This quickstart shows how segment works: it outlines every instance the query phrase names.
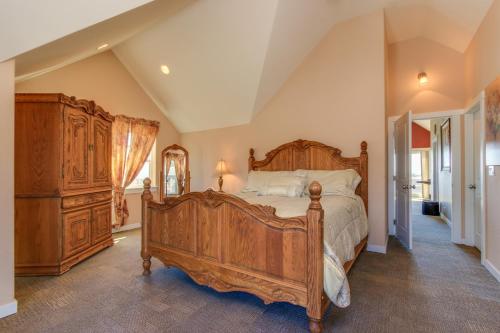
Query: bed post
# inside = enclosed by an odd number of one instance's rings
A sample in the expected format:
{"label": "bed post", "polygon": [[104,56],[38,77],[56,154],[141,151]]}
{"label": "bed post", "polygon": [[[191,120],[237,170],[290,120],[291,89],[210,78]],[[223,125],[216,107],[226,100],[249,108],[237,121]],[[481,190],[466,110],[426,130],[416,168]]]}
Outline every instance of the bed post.
{"label": "bed post", "polygon": [[322,328],[321,320],[323,315],[322,308],[322,298],[324,287],[323,277],[324,271],[323,252],[323,226],[324,212],[320,202],[322,187],[318,182],[315,181],[310,184],[309,189],[310,197],[311,201],[307,213],[307,291],[307,314],[309,318],[309,326],[310,332],[317,333],[321,332]]}
{"label": "bed post", "polygon": [[153,196],[150,190],[151,186],[151,181],[148,177],[143,180],[144,190],[141,196],[142,204],[142,208],[141,231],[142,235],[141,240],[141,256],[143,260],[143,275],[147,276],[151,274],[150,268],[151,266],[151,256],[148,251],[148,245],[147,247],[148,238],[147,240],[148,234],[148,212],[147,205],[148,207],[148,202],[152,200]]}
{"label": "bed post", "polygon": [[253,169],[253,165],[255,161],[254,153],[254,149],[252,148],[251,147],[249,151],[248,166],[248,171],[254,170]]}
{"label": "bed post", "polygon": [[366,212],[368,215],[368,162],[367,143],[366,141],[362,141],[360,145],[361,150],[360,157],[360,175],[362,179],[361,186],[361,196],[365,206]]}

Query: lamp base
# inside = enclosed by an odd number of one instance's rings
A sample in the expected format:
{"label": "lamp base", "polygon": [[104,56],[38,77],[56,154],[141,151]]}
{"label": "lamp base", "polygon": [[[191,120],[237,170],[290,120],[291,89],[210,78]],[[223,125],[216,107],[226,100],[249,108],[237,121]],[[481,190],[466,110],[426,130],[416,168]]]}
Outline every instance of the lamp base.
{"label": "lamp base", "polygon": [[219,177],[218,182],[219,188],[219,192],[223,192],[222,189],[223,183],[223,179],[222,175],[220,176]]}

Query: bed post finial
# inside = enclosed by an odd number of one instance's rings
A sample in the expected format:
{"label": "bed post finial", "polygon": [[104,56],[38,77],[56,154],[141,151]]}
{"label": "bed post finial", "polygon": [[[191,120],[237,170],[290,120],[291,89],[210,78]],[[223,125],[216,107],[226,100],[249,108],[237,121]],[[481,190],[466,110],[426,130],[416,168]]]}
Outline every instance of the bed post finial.
{"label": "bed post finial", "polygon": [[253,165],[255,161],[254,152],[255,152],[253,148],[250,148],[249,152],[248,167],[248,171],[254,170],[253,169]]}
{"label": "bed post finial", "polygon": [[360,147],[361,145],[361,154],[366,154],[367,152],[367,143],[366,141],[362,141]]}
{"label": "bed post finial", "polygon": [[320,183],[316,181],[314,181],[309,185],[309,190],[311,202],[309,206],[309,210],[310,209],[318,210],[322,208],[320,202],[321,197],[322,187]]}
{"label": "bed post finial", "polygon": [[151,178],[145,178],[143,182],[144,191],[141,196],[142,201],[142,205],[141,236],[141,256],[143,260],[143,275],[147,276],[151,274],[150,268],[151,266],[151,256],[148,250],[148,241],[147,237],[148,223],[147,210],[148,206],[148,202],[152,200],[153,196],[151,192]]}

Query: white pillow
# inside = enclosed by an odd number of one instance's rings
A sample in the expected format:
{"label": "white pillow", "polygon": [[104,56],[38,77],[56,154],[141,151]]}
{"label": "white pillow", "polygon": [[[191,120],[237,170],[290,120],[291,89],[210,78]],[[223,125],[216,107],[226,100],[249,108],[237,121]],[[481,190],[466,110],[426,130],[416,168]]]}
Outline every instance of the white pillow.
{"label": "white pillow", "polygon": [[291,171],[253,171],[253,170],[249,172],[248,177],[247,185],[245,187],[241,192],[257,192],[261,190],[265,187],[269,185],[271,179],[275,179],[280,177],[293,176],[295,172]]}
{"label": "white pillow", "polygon": [[330,195],[334,194],[341,195],[353,196],[357,187],[361,181],[360,175],[353,169],[347,169],[345,170],[296,170],[301,174],[306,173],[307,184],[309,184],[313,181],[318,181],[322,186],[322,195]]}
{"label": "white pillow", "polygon": [[262,196],[276,196],[297,197],[301,197],[304,192],[304,185],[298,185],[271,185],[267,186],[258,192],[257,195]]}

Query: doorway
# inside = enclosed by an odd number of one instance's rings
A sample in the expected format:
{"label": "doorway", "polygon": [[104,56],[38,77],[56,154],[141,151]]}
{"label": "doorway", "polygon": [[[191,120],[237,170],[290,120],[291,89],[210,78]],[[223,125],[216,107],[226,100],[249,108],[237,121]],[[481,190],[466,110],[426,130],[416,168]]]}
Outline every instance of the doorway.
{"label": "doorway", "polygon": [[411,198],[413,207],[412,212],[413,215],[422,213],[422,205],[424,201],[431,201],[435,199],[433,193],[433,185],[438,182],[438,177],[434,177],[433,171],[435,168],[433,164],[433,148],[432,144],[433,136],[431,129],[431,120],[427,119],[415,119],[412,123],[412,139],[411,162]]}
{"label": "doorway", "polygon": [[[412,248],[413,221],[416,216],[422,216],[424,200],[434,201],[434,217],[438,222],[445,221],[444,225],[448,230],[448,241],[460,244],[464,243],[462,232],[463,201],[462,196],[462,159],[464,155],[462,151],[463,121],[464,110],[453,110],[449,111],[414,115],[408,113],[401,117],[394,117],[389,119],[388,128],[389,135],[388,142],[389,159],[388,164],[389,197],[394,199],[389,200],[388,214],[389,218],[389,233],[397,236],[408,249]],[[417,131],[425,134],[425,140],[417,139],[413,140]],[[398,202],[403,202],[402,207],[398,207]],[[402,128],[410,129],[403,132]]]}
{"label": "doorway", "polygon": [[[438,234],[439,241],[452,242],[451,231],[455,217],[452,211],[452,197],[453,189],[452,184],[453,172],[451,166],[452,157],[451,140],[451,116],[425,119],[414,119],[412,123],[411,186],[412,213],[410,217],[414,238],[423,242],[435,240]],[[462,227],[455,223],[455,227]]]}

